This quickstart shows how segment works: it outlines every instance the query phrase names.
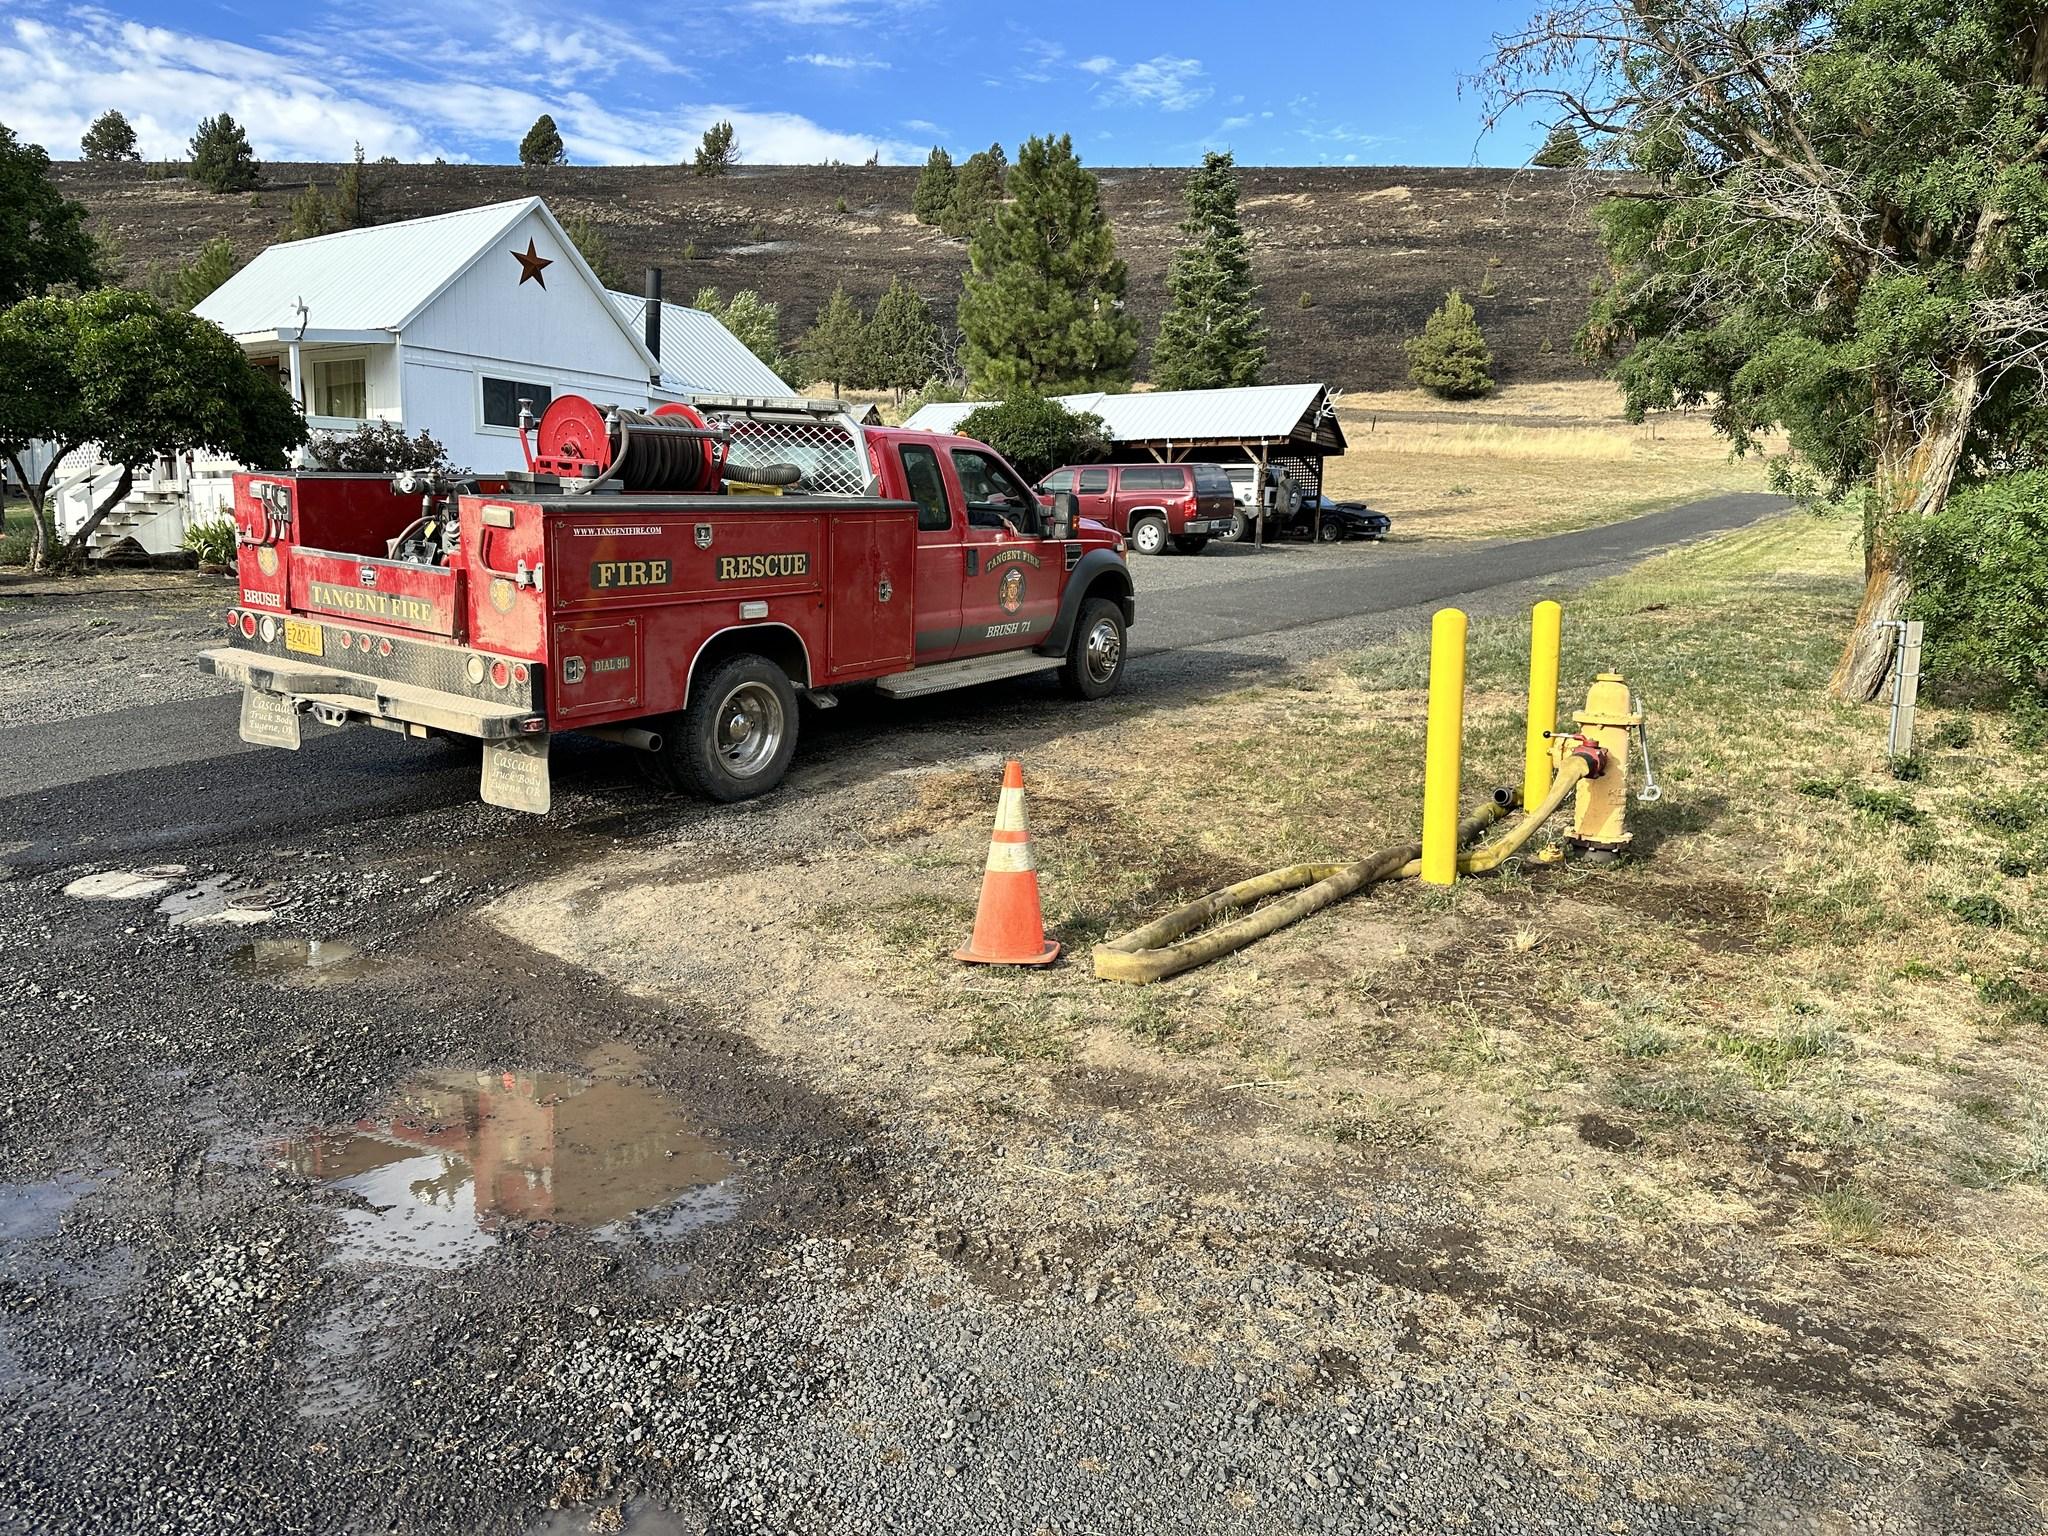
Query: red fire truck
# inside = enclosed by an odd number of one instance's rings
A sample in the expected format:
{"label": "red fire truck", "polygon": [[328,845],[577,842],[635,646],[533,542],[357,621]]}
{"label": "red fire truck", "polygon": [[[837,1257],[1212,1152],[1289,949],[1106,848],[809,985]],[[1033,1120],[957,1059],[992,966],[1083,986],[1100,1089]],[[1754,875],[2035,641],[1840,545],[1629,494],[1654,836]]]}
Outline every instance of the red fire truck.
{"label": "red fire truck", "polygon": [[576,731],[648,752],[670,782],[722,802],[757,796],[781,781],[797,741],[799,700],[830,708],[840,687],[866,681],[899,698],[1057,669],[1070,696],[1101,698],[1119,685],[1135,602],[1120,537],[1080,517],[1070,495],[1045,504],[996,452],[969,438],[859,426],[837,403],[721,397],[638,412],[562,395],[520,433],[527,468],[492,480],[300,472],[236,476],[239,601],[227,614],[228,645],[202,653],[201,666],[243,685],[241,736],[252,743],[298,749],[305,715],[330,726],[362,722],[417,738],[461,736],[482,742],[482,798],[536,814],[550,808],[549,739]]}

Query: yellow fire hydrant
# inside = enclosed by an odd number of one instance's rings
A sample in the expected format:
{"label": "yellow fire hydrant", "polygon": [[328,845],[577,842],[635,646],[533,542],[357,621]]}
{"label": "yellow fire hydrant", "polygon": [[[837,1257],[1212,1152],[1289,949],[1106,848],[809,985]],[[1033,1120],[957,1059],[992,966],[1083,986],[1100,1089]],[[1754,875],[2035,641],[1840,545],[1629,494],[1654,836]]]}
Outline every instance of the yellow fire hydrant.
{"label": "yellow fire hydrant", "polygon": [[[1600,673],[1588,692],[1584,707],[1573,716],[1584,739],[1601,749],[1606,761],[1603,773],[1580,780],[1576,793],[1572,842],[1585,848],[1619,854],[1634,838],[1627,826],[1631,732],[1640,732],[1644,722],[1620,673]],[[1557,737],[1554,748],[1561,753],[1570,749],[1575,738]]]}

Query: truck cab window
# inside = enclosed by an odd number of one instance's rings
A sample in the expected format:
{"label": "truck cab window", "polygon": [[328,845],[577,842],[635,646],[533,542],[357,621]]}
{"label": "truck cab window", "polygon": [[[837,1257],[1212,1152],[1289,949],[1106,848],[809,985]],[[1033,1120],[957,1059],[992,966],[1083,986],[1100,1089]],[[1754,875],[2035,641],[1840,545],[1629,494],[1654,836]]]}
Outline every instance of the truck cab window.
{"label": "truck cab window", "polygon": [[1060,469],[1047,476],[1037,488],[1041,493],[1051,495],[1071,488],[1074,472],[1068,469]]}
{"label": "truck cab window", "polygon": [[908,490],[918,507],[917,527],[922,531],[945,531],[953,525],[941,471],[935,451],[926,446],[906,445],[899,450]]}
{"label": "truck cab window", "polygon": [[1107,493],[1110,487],[1110,471],[1105,466],[1095,468],[1085,468],[1080,471],[1077,490],[1082,493]]}
{"label": "truck cab window", "polygon": [[971,527],[1008,528],[1021,534],[1036,536],[1040,530],[1040,504],[1005,465],[988,455],[971,450],[959,449],[951,450],[955,469],[961,484]]}

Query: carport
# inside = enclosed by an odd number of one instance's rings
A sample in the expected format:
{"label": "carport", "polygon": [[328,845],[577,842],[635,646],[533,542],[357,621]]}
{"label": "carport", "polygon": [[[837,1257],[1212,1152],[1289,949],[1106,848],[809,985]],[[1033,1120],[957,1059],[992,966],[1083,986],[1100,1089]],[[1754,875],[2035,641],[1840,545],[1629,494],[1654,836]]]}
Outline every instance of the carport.
{"label": "carport", "polygon": [[[1343,454],[1348,446],[1335,412],[1335,396],[1326,384],[1307,383],[1222,389],[1114,394],[1095,392],[1058,397],[1069,409],[1099,415],[1119,460],[1139,457],[1174,463],[1252,464],[1258,467],[1254,506],[1263,507],[1266,478],[1277,469],[1315,498],[1321,495],[1325,459]],[[924,405],[905,424],[918,429],[950,433],[980,402]]]}

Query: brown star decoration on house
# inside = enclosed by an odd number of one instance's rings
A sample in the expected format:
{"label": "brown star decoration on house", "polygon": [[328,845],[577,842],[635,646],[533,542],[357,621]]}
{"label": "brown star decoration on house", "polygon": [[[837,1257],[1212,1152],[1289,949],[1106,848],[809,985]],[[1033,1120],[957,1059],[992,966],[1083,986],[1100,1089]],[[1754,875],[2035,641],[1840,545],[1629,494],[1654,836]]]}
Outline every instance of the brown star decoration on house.
{"label": "brown star decoration on house", "polygon": [[533,240],[529,239],[527,248],[523,253],[516,250],[510,252],[521,266],[520,286],[529,280],[536,281],[544,290],[545,282],[543,269],[553,261],[538,254]]}

